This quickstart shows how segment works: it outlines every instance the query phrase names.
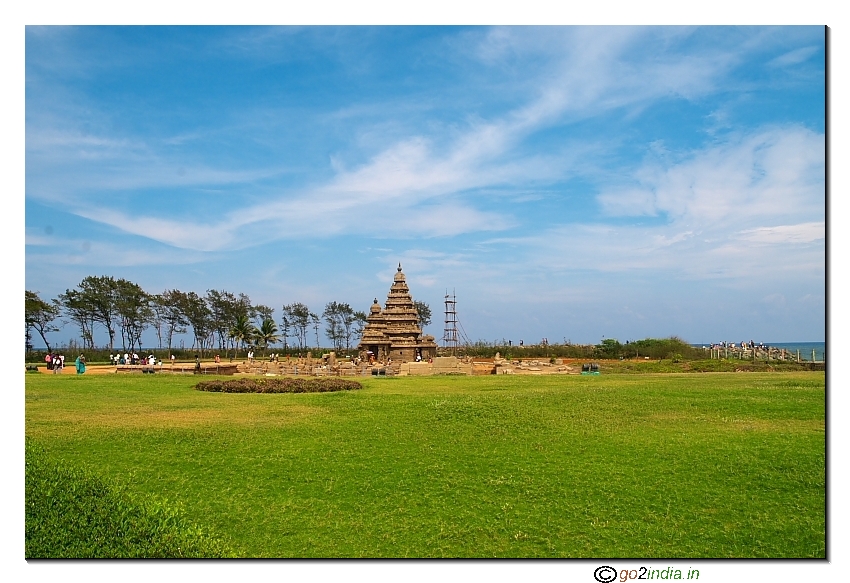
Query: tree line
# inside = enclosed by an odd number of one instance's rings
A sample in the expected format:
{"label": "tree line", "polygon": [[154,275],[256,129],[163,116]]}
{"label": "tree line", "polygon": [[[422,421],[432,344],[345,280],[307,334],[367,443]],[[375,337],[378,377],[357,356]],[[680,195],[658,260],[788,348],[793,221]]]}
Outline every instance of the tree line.
{"label": "tree line", "polygon": [[679,337],[674,336],[667,338],[649,338],[622,343],[615,339],[603,339],[599,344],[574,344],[564,338],[563,344],[545,342],[521,345],[503,339],[492,342],[481,340],[460,346],[456,351],[457,355],[491,358],[497,353],[504,358],[570,358],[627,359],[648,357],[652,359],[695,360],[705,358],[705,350],[692,346]]}
{"label": "tree line", "polygon": [[[43,300],[36,291],[25,290],[26,350],[32,349],[33,332],[40,336],[50,353],[51,347],[47,336],[69,322],[79,327],[83,349],[95,349],[94,333],[97,326],[107,333],[110,351],[116,350],[119,340],[122,351],[141,349],[141,336],[147,329],[154,329],[161,350],[165,344],[170,352],[175,335],[192,333],[194,350],[203,353],[214,349],[215,345],[226,355],[231,351],[259,348],[264,350],[282,341],[285,348],[308,349],[311,333],[315,334],[316,347],[320,347],[320,328],[336,350],[350,350],[361,336],[367,321],[367,313],[354,310],[348,303],[328,302],[320,315],[310,310],[308,306],[299,302],[282,305],[280,327],[273,317],[274,308],[260,304],[253,304],[245,293],[236,294],[223,290],[208,290],[204,296],[175,289],[156,294],[147,293],[139,285],[125,279],[108,276],[87,276],[74,289],[68,289],[53,299]],[[421,327],[430,324],[431,312],[427,303],[416,301]]]}

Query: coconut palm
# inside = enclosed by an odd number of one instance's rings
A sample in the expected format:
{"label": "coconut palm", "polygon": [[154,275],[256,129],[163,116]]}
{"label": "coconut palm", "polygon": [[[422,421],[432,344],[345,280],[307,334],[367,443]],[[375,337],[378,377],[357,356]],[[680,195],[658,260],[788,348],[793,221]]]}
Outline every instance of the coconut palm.
{"label": "coconut palm", "polygon": [[238,315],[235,323],[230,330],[229,333],[230,338],[237,342],[239,346],[244,348],[245,344],[251,342],[254,336],[254,329],[247,314]]}
{"label": "coconut palm", "polygon": [[271,344],[276,343],[279,339],[277,326],[273,319],[269,318],[265,318],[259,328],[254,327],[254,338],[258,346],[263,347],[263,356],[265,356],[265,349]]}

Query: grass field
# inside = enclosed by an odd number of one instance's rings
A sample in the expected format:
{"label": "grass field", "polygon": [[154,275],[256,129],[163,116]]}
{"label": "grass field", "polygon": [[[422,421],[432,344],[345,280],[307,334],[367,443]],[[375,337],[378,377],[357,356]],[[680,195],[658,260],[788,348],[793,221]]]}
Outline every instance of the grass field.
{"label": "grass field", "polygon": [[195,378],[139,375],[72,376],[26,375],[26,433],[53,457],[127,483],[129,490],[179,503],[193,521],[224,537],[240,557],[825,557],[825,401],[823,372],[522,377],[430,377],[363,379],[364,390],[317,394],[225,394],[194,391]]}

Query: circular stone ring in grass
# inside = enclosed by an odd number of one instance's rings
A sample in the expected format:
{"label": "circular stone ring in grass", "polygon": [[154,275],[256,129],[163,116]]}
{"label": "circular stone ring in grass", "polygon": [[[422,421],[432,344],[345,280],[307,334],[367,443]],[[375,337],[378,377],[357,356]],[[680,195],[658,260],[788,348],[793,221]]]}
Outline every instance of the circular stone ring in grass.
{"label": "circular stone ring in grass", "polygon": [[332,392],[361,389],[362,385],[355,381],[332,378],[303,379],[293,378],[277,378],[275,379],[244,379],[203,381],[194,386],[196,390],[212,392],[239,393],[311,393]]}

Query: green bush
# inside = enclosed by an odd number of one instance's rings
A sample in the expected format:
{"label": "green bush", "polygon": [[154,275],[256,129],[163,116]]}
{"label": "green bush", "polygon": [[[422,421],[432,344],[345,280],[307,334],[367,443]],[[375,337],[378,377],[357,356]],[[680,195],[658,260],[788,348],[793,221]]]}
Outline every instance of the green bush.
{"label": "green bush", "polygon": [[199,382],[195,387],[196,390],[214,392],[237,393],[313,393],[330,392],[361,389],[362,385],[355,381],[332,378],[321,378],[309,379],[284,377],[282,378],[264,378],[258,379],[244,378],[232,380],[216,380]]}
{"label": "green bush", "polygon": [[25,495],[25,558],[214,558],[236,556],[222,540],[187,522],[179,508],[158,499],[129,495],[124,485],[102,479],[86,470],[69,466],[64,461],[51,459],[41,448],[29,441],[26,446]]}

